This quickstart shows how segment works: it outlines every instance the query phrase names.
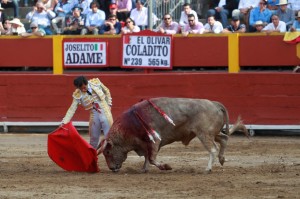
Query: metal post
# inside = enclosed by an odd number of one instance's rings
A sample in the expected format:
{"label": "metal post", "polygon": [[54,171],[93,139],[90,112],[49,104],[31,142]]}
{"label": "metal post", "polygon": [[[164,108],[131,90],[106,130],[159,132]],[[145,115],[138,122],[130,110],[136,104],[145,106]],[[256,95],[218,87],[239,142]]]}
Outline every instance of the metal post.
{"label": "metal post", "polygon": [[153,10],[153,4],[152,0],[149,0],[148,3],[148,28],[149,30],[153,30],[153,20],[152,16]]}

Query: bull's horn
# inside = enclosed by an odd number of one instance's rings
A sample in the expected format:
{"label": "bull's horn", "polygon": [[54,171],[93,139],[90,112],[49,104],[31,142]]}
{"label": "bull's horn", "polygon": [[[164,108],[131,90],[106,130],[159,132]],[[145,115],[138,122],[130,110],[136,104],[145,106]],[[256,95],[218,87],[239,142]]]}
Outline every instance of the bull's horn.
{"label": "bull's horn", "polygon": [[100,147],[97,151],[97,155],[101,154],[103,152],[107,145],[107,141],[105,138],[105,141],[104,139],[100,145]]}

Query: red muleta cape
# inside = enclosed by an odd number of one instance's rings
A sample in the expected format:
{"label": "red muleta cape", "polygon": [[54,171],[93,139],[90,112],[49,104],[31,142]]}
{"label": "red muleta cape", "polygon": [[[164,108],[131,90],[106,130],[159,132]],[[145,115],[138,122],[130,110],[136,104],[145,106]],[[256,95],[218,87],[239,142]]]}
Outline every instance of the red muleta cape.
{"label": "red muleta cape", "polygon": [[62,168],[67,171],[90,172],[99,172],[100,170],[97,163],[98,159],[97,155],[97,151],[87,142],[82,138],[76,129],[72,124],[72,122],[68,123],[57,129],[48,135],[48,155],[56,164]]}

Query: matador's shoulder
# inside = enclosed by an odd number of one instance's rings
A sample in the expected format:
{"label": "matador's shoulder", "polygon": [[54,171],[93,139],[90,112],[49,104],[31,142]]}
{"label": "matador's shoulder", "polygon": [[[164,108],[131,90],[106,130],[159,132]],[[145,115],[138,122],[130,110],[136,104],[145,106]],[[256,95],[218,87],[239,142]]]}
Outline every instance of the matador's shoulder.
{"label": "matador's shoulder", "polygon": [[76,89],[73,93],[73,98],[78,99],[80,99],[82,95],[80,89]]}
{"label": "matador's shoulder", "polygon": [[96,86],[100,86],[101,84],[100,80],[97,78],[92,78],[94,79],[90,79],[89,82],[91,85]]}

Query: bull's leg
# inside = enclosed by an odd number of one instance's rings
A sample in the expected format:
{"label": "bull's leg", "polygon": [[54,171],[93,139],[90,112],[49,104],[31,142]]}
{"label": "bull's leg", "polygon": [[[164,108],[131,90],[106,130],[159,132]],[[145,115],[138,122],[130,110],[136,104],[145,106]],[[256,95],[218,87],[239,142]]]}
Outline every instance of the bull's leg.
{"label": "bull's leg", "polygon": [[[149,151],[148,156],[148,160],[150,164],[154,165],[160,169],[161,170],[169,170],[173,169],[167,164],[164,164],[157,161],[156,160],[157,155],[159,150],[160,141],[156,141],[155,144],[152,144],[152,149],[153,150]],[[146,163],[148,161],[145,161],[145,165]]]}
{"label": "bull's leg", "polygon": [[210,172],[212,170],[212,166],[216,157],[217,153],[217,148],[218,148],[215,142],[214,143],[214,138],[207,136],[202,136],[205,134],[202,134],[198,135],[199,140],[200,139],[204,146],[207,150],[209,153],[209,158],[208,165],[206,169],[206,172]]}
{"label": "bull's leg", "polygon": [[222,167],[225,161],[224,153],[227,145],[228,137],[227,135],[220,132],[215,138],[215,141],[219,143],[220,145],[220,149],[218,157],[219,159],[220,165],[221,163]]}

